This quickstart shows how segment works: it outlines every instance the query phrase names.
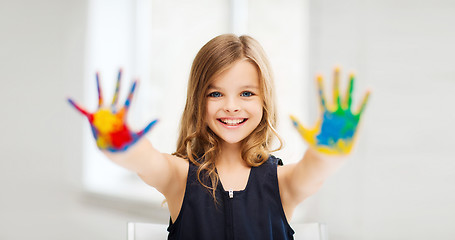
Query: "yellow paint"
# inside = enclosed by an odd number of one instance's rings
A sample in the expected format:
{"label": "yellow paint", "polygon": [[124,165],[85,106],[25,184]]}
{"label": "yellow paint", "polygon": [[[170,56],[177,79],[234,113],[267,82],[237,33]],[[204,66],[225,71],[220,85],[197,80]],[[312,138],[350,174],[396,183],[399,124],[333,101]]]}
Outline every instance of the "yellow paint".
{"label": "yellow paint", "polygon": [[114,132],[117,130],[121,129],[121,128],[123,124],[122,118],[121,118],[123,114],[113,114],[110,110],[106,109],[101,109],[95,113],[94,114],[93,124],[98,130],[100,134],[105,134]]}
{"label": "yellow paint", "polygon": [[294,115],[290,115],[291,120],[297,124],[296,128],[302,137],[308,144],[310,147],[318,151],[318,152],[330,155],[342,155],[349,154],[352,149],[354,141],[346,141],[342,139],[335,143],[332,143],[331,146],[317,145],[317,137],[320,132],[322,122],[321,119],[318,120],[314,128],[310,129],[304,127]]}
{"label": "yellow paint", "polygon": [[97,146],[101,149],[105,149],[109,147],[110,146],[109,142],[106,141],[107,139],[103,137],[98,137],[98,139],[96,141]]}

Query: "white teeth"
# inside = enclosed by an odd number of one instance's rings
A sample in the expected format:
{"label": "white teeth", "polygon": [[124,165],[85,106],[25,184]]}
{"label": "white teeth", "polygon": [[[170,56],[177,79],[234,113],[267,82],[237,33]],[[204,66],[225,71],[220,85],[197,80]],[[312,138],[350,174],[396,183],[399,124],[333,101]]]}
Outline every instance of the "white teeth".
{"label": "white teeth", "polygon": [[245,119],[220,119],[221,121],[222,122],[228,125],[237,125],[245,121],[243,120]]}

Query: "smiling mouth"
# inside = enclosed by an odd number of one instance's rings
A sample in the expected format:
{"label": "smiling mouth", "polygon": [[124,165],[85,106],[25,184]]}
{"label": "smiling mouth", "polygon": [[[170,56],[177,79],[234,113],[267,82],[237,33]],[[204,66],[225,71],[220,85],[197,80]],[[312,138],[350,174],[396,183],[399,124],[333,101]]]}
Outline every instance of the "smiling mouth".
{"label": "smiling mouth", "polygon": [[230,119],[218,118],[220,119],[216,119],[223,124],[230,126],[236,126],[241,124],[247,121],[248,120],[247,118],[235,119]]}

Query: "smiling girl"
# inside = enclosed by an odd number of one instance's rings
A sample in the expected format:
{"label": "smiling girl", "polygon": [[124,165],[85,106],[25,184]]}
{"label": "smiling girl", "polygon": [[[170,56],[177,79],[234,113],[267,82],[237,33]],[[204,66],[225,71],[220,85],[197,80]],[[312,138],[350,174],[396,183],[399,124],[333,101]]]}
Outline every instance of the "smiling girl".
{"label": "smiling girl", "polygon": [[[125,122],[127,111],[135,88],[134,84],[126,103],[121,109],[117,110],[114,105],[110,109],[102,106],[101,92],[99,109],[94,113],[89,113],[70,100],[71,104],[88,117],[99,148],[114,162],[138,174],[144,182],[154,187],[165,196],[170,212],[169,239],[196,239],[200,240],[227,239],[293,239],[294,232],[289,223],[296,206],[318,190],[329,175],[339,168],[352,147],[359,119],[368,98],[367,94],[358,112],[354,115],[351,110],[352,76],[345,101],[341,103],[338,92],[338,71],[336,72],[334,90],[335,104],[329,106],[325,102],[321,83],[319,90],[323,116],[314,129],[306,129],[292,116],[293,122],[310,147],[299,162],[282,166],[282,161],[270,154],[276,150],[271,147],[274,138],[281,142],[276,130],[276,115],[273,80],[268,61],[260,44],[251,37],[226,34],[214,38],[201,48],[194,60],[188,84],[187,101],[182,117],[176,153],[170,154],[158,152],[144,136],[157,121],[150,123],[143,131],[136,133],[130,131]],[[117,88],[114,100],[118,93]]]}

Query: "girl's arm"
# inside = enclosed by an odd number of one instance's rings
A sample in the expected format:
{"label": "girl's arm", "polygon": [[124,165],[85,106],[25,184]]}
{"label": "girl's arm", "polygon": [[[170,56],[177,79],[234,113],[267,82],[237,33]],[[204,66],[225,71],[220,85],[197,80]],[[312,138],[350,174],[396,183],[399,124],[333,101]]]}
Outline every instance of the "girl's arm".
{"label": "girl's arm", "polygon": [[164,153],[159,152],[148,139],[144,138],[133,145],[126,151],[120,152],[101,151],[113,162],[129,170],[134,172],[147,184],[155,188],[167,198],[172,199],[171,195],[179,192],[184,188],[185,184],[188,163],[186,160],[179,157]]}
{"label": "girl's arm", "polygon": [[136,173],[148,184],[154,187],[166,196],[172,193],[176,187],[181,187],[183,180],[179,181],[185,174],[185,160],[168,154],[164,154],[155,149],[150,142],[143,136],[157,123],[157,119],[153,121],[145,127],[142,131],[136,132],[131,131],[126,123],[126,117],[136,86],[137,82],[134,82],[124,105],[120,108],[117,107],[118,94],[120,86],[121,72],[120,70],[118,77],[116,89],[111,105],[106,107],[103,101],[102,93],[99,82],[99,76],[97,72],[96,76],[99,100],[96,112],[90,113],[81,107],[72,100],[68,99],[71,105],[87,117],[98,148],[112,161],[121,166]]}
{"label": "girl's arm", "polygon": [[295,206],[310,196],[316,193],[322,186],[326,179],[340,168],[347,158],[346,156],[329,156],[320,154],[316,150],[309,148],[305,153],[303,157],[299,162],[283,166],[279,168],[280,188],[285,195],[283,201],[286,200],[290,204]]}
{"label": "girl's arm", "polygon": [[335,69],[333,98],[335,102],[328,106],[324,96],[322,77],[318,75],[317,80],[322,115],[315,127],[311,129],[303,127],[295,117],[291,116],[292,121],[304,140],[308,143],[309,147],[303,158],[297,163],[282,167],[279,174],[281,180],[280,187],[285,199],[292,205],[296,205],[308,197],[317,192],[327,178],[337,170],[343,164],[354,145],[357,129],[361,115],[365,108],[370,92],[368,91],[365,95],[361,105],[355,114],[351,110],[354,75],[351,74],[349,84],[344,101],[342,103],[339,94],[339,68]]}

